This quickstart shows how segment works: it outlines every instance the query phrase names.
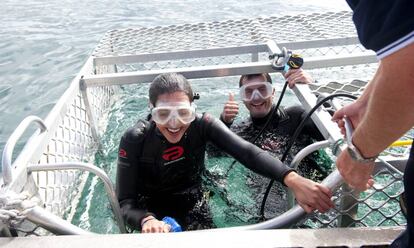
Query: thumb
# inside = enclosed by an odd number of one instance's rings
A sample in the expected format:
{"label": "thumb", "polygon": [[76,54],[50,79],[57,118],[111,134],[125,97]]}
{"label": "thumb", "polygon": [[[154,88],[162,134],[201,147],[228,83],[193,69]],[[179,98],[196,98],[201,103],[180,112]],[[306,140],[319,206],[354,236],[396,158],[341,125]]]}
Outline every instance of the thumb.
{"label": "thumb", "polygon": [[234,95],[231,91],[229,94],[229,101],[234,101]]}
{"label": "thumb", "polygon": [[342,119],[344,115],[344,110],[343,108],[338,110],[337,110],[332,117],[332,121],[336,121]]}

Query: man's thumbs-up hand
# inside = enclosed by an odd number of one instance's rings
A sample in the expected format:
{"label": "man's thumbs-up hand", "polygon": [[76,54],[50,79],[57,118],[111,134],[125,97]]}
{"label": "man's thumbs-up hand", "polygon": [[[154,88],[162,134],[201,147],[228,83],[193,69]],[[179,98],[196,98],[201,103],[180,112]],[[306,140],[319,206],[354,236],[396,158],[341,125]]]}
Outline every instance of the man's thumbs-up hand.
{"label": "man's thumbs-up hand", "polygon": [[239,109],[237,101],[234,100],[234,95],[233,93],[229,93],[229,98],[225,105],[224,106],[223,111],[221,115],[222,120],[226,123],[229,124],[231,124],[236,116],[237,116]]}

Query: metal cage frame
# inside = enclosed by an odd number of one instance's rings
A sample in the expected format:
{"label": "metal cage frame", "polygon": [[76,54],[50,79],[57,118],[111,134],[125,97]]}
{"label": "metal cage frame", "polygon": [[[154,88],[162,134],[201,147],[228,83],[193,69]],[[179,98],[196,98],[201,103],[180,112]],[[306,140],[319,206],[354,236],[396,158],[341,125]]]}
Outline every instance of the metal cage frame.
{"label": "metal cage frame", "polygon": [[[77,166],[66,166],[64,172],[58,167],[49,164],[65,164],[87,162],[99,148],[99,140],[105,130],[108,110],[112,98],[119,90],[119,85],[134,84],[149,82],[157,75],[167,72],[175,72],[183,74],[188,79],[221,77],[264,72],[272,73],[282,71],[274,67],[275,60],[268,58],[283,54],[283,47],[308,55],[304,69],[316,69],[339,68],[339,71],[348,66],[368,68],[372,72],[377,62],[374,54],[361,48],[352,25],[349,12],[321,14],[301,15],[294,19],[305,28],[302,39],[288,35],[291,30],[285,29],[275,37],[273,23],[286,23],[293,20],[290,16],[238,20],[232,21],[137,29],[114,30],[107,33],[70,85],[43,122],[43,131],[34,133],[14,162],[10,160],[16,138],[6,144],[5,150],[8,156],[3,164],[3,179],[0,195],[29,193],[27,199],[40,198],[41,213],[34,211],[26,217],[39,225],[48,220],[53,220],[67,214],[69,222],[71,214],[66,212],[69,207],[77,203],[62,202],[74,191],[73,185],[82,185],[83,171]],[[364,226],[363,218],[355,216],[358,206],[365,203],[376,192],[385,193],[389,199],[380,206],[371,207],[368,203],[369,213],[377,211],[389,201],[395,201],[401,191],[396,195],[389,195],[384,189],[396,182],[401,182],[401,174],[408,156],[392,156],[391,152],[377,162],[376,175],[384,174],[392,178],[391,183],[383,187],[377,187],[365,197],[342,186],[342,178],[335,169],[322,183],[333,189],[339,189],[338,193],[342,198],[337,200],[337,208],[327,215],[317,213],[309,217],[316,221],[320,227],[327,226]],[[311,117],[327,141],[317,147],[330,145],[336,153],[341,149],[339,142],[342,137],[336,125],[330,121],[331,117],[326,108],[321,108]],[[318,102],[315,93],[322,93],[329,89],[333,92],[346,90],[347,81],[334,86],[324,83],[316,83],[312,85],[296,85],[293,90],[305,109],[309,110]],[[298,205],[284,214],[271,220],[254,225],[229,229],[261,229],[290,227],[299,221],[305,221],[305,212]],[[75,234],[86,234],[66,221],[53,221],[51,226],[41,225],[53,233]],[[162,42],[150,45],[150,41],[156,41],[157,33],[163,33],[161,40],[172,40],[177,42]],[[295,164],[315,149],[309,148],[296,157]],[[356,95],[361,93],[365,85],[353,86],[356,90],[349,93]],[[383,214],[386,220],[392,219],[399,211],[390,215]],[[113,204],[115,214],[119,217],[119,206]],[[179,43],[181,36],[186,36],[185,45]],[[8,205],[6,197],[1,206],[5,209]],[[124,222],[120,220],[120,230],[124,232]],[[190,41],[196,38],[201,39],[193,45]],[[110,194],[113,203],[115,196]],[[319,25],[316,29],[313,21]],[[20,206],[21,211],[28,210]]]}

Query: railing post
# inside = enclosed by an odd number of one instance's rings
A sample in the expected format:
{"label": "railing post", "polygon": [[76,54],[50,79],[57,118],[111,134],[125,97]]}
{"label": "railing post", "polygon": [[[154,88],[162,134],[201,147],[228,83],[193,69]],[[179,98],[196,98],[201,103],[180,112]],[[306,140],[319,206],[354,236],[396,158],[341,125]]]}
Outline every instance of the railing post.
{"label": "railing post", "polygon": [[92,111],[92,107],[87,93],[87,86],[83,78],[83,76],[79,81],[79,87],[85,106],[85,110],[88,117],[92,135],[95,140],[98,144],[99,147],[100,145],[100,140],[99,138],[97,126],[96,119]]}
{"label": "railing post", "polygon": [[12,157],[15,145],[20,138],[32,122],[34,122],[38,124],[40,128],[41,132],[48,130],[42,119],[36,116],[28,116],[21,122],[11,135],[7,141],[3,151],[2,158],[2,169],[4,186],[5,186],[11,183],[13,179],[12,168]]}
{"label": "railing post", "polygon": [[93,165],[85,163],[77,162],[68,162],[64,163],[48,164],[44,164],[28,165],[28,172],[39,171],[65,170],[76,169],[91,172],[97,176],[103,181],[112,209],[117,220],[118,225],[122,234],[127,232],[120,208],[113,185],[110,179],[105,172],[101,169]]}

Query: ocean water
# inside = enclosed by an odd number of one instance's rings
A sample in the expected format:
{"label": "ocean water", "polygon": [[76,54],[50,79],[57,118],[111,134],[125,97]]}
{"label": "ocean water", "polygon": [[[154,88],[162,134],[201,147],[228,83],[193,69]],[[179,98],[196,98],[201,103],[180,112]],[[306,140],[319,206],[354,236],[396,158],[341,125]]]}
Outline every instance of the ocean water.
{"label": "ocean water", "polygon": [[[222,1],[208,0],[189,0],[185,1],[169,0],[136,1],[126,0],[115,1],[111,0],[84,1],[64,0],[60,1],[32,0],[26,1],[4,0],[0,9],[0,94],[0,150],[2,150],[7,139],[21,120],[28,115],[36,115],[44,119],[50,110],[67,87],[105,32],[112,29],[132,27],[166,25],[227,20],[232,19],[251,18],[263,16],[278,16],[290,14],[350,10],[344,0],[321,0],[307,1],[293,0],[289,1],[273,0],[254,1],[226,0]],[[17,146],[16,153],[21,148]]]}
{"label": "ocean water", "polygon": [[[238,1],[234,0],[216,1],[211,0],[203,1],[190,0],[186,1],[133,1],[127,0],[117,1],[101,0],[92,2],[67,0],[59,1],[34,1],[20,2],[7,0],[2,2],[0,17],[2,25],[0,32],[0,147],[2,151],[7,139],[21,120],[28,115],[36,115],[45,118],[90,54],[95,46],[107,31],[112,29],[134,27],[148,27],[162,25],[217,21],[291,14],[349,10],[344,0],[290,1]],[[234,208],[223,211],[222,206],[227,204],[220,195],[219,191],[213,196],[214,200],[212,207],[216,224],[220,226],[230,226],[249,223],[255,223],[257,216],[248,212],[234,215],[232,211],[242,205],[248,210],[256,207],[251,193],[241,180],[245,180],[245,168],[238,166],[227,180],[217,180],[216,188],[224,187],[228,190],[237,189],[237,194],[230,195],[228,199]],[[128,102],[122,101],[113,106],[105,138],[103,151],[95,157],[95,163],[106,171],[114,181],[115,177],[116,149],[120,134],[137,118],[123,118],[138,108],[145,109],[146,99],[133,99],[131,92],[146,92],[145,86],[135,88],[130,92],[126,91]],[[89,178],[79,209],[74,218],[73,222],[88,230],[103,233],[117,232],[102,186],[95,178]],[[202,108],[217,116],[221,110],[216,103],[222,95],[228,91],[227,84],[214,85],[200,83],[195,90],[209,93],[197,103]],[[211,159],[206,166],[220,177],[227,165],[231,164],[231,159],[225,158],[219,160]],[[25,140],[33,130],[29,130],[16,148],[15,155],[19,152]],[[287,97],[288,101],[294,101],[293,97]],[[242,109],[242,116],[247,114]]]}

